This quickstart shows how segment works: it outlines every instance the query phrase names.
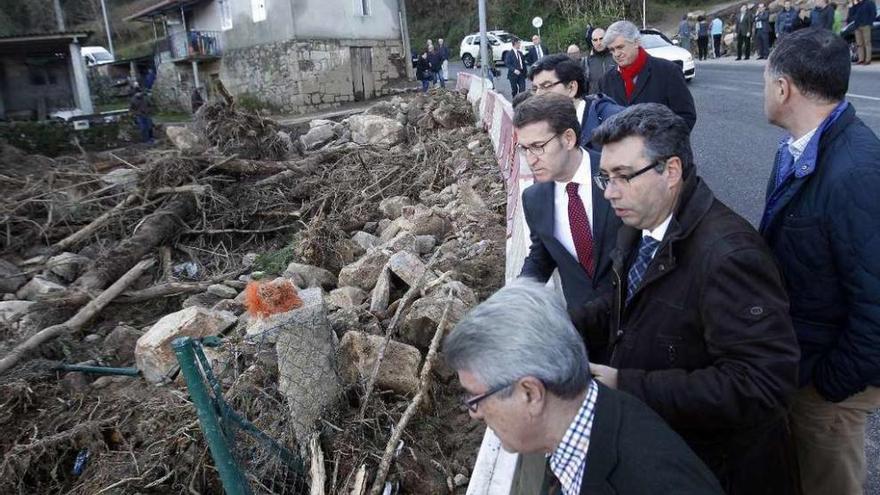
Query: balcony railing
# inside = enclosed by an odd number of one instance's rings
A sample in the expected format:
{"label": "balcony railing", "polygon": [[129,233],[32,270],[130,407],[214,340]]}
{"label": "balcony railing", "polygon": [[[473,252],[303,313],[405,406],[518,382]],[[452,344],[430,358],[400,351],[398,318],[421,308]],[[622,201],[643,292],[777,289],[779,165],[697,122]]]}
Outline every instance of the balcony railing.
{"label": "balcony railing", "polygon": [[219,58],[222,54],[221,38],[218,31],[197,31],[196,30],[172,34],[168,38],[170,51],[172,60],[193,60]]}

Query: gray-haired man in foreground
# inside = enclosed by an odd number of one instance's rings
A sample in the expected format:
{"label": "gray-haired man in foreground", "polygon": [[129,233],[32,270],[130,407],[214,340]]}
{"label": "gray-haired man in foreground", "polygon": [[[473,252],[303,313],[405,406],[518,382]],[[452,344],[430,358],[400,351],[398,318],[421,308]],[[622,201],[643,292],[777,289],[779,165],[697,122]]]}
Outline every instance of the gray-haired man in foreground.
{"label": "gray-haired man in foreground", "polygon": [[629,395],[606,387],[589,377],[586,347],[570,320],[561,297],[536,281],[518,279],[499,291],[468,314],[445,340],[444,351],[447,362],[455,370],[466,393],[464,401],[472,417],[483,420],[498,436],[505,450],[517,453],[542,453],[548,455],[548,464],[541,483],[540,493],[573,495],[594,493],[641,494],[721,494],[720,485],[708,469],[676,434],[648,407]]}

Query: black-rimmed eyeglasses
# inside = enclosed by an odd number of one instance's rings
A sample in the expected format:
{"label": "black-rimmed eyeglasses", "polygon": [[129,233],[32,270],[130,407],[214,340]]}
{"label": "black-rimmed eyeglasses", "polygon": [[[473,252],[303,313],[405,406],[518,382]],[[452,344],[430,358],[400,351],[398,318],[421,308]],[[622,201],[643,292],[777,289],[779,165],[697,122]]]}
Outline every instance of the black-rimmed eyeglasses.
{"label": "black-rimmed eyeglasses", "polygon": [[477,412],[479,403],[484,400],[493,395],[505,389],[509,388],[512,384],[507,384],[502,386],[494,388],[482,394],[473,397],[463,396],[461,400],[464,405],[473,413]]}
{"label": "black-rimmed eyeglasses", "polygon": [[560,84],[564,84],[564,81],[559,80],[551,83],[547,82],[538,85],[533,85],[530,90],[534,93],[541,91],[549,91],[553,87]]}
{"label": "black-rimmed eyeglasses", "polygon": [[612,183],[619,187],[623,185],[623,183],[629,184],[632,180],[648,171],[664,164],[666,160],[657,160],[643,168],[638,170],[632,174],[615,176],[613,177],[599,173],[594,175],[593,179],[599,189],[604,190]]}
{"label": "black-rimmed eyeglasses", "polygon": [[536,157],[541,156],[544,152],[544,147],[551,141],[560,134],[555,134],[542,143],[537,145],[531,146],[525,146],[521,144],[517,144],[516,147],[517,150],[523,153],[529,153]]}

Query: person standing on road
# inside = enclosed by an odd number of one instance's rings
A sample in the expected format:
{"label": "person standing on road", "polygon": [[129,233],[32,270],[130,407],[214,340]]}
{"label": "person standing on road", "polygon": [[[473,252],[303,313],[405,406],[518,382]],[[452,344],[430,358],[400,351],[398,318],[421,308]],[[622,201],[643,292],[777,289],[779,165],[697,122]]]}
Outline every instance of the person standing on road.
{"label": "person standing on road", "polygon": [[433,79],[433,73],[428,56],[428,52],[426,49],[418,58],[415,66],[417,79],[421,80],[422,86],[422,92],[425,93],[427,92]]}
{"label": "person standing on road", "polygon": [[832,7],[834,15],[834,21],[832,29],[832,33],[839,35],[842,29],[843,23],[843,15],[842,13],[843,7],[834,1],[829,4]]}
{"label": "person standing on road", "polygon": [[[589,70],[586,57],[584,57],[580,49],[576,44],[569,45],[566,51],[567,56],[579,64],[581,68],[584,73],[585,80],[589,80],[588,79]],[[583,89],[585,93],[588,88],[585,87]]]}
{"label": "person standing on road", "polygon": [[642,495],[647,494],[722,495],[721,488],[708,469],[676,434],[647,406],[630,396],[605,386],[590,377],[586,347],[575,331],[557,294],[542,284],[527,280],[517,280],[506,285],[464,317],[444,340],[443,354],[449,367],[455,371],[466,394],[464,404],[472,418],[484,421],[497,435],[504,450],[538,458],[538,464],[530,488],[515,486],[511,493],[550,494],[593,494]]}
{"label": "person standing on road", "polygon": [[723,33],[723,21],[719,17],[715,17],[711,24],[711,33],[713,41],[713,52],[714,58],[721,58],[721,44]]}
{"label": "person standing on road", "polygon": [[545,56],[549,54],[546,46],[542,42],[540,36],[534,35],[532,38],[533,45],[527,50],[526,61],[527,67],[532,65]]}
{"label": "person standing on road", "polygon": [[514,97],[520,92],[525,91],[525,66],[522,54],[520,50],[522,42],[518,39],[514,39],[512,43],[512,49],[508,51],[504,54],[504,62],[507,69],[507,77],[511,87],[511,96]]}
{"label": "person standing on road", "polygon": [[876,196],[880,186],[880,138],[856,116],[854,106],[846,100],[851,68],[847,43],[826,29],[808,29],[794,32],[778,42],[764,71],[764,110],[769,122],[785,130],[789,135],[780,142],[768,185],[766,203],[760,230],[779,263],[790,299],[789,309],[801,348],[799,389],[792,400],[790,415],[804,495],[862,495],[866,472],[865,453],[866,417],[880,407],[880,257],[879,203]]}
{"label": "person standing on road", "polygon": [[783,37],[793,31],[796,19],[798,14],[796,10],[792,8],[790,0],[785,0],[783,9],[777,14],[775,29],[777,42]]}
{"label": "person standing on road", "polygon": [[855,39],[857,47],[857,64],[869,65],[872,61],[872,30],[873,22],[877,15],[877,10],[875,0],[855,0],[849,12],[849,21],[854,23],[855,29]]}
{"label": "person standing on road", "polygon": [[746,60],[750,59],[751,47],[751,39],[753,27],[753,18],[748,11],[747,5],[743,4],[740,9],[740,13],[737,14],[735,26],[737,49],[737,61],[742,60],[744,55]]}
{"label": "person standing on road", "polygon": [[588,69],[589,85],[588,94],[595,94],[599,92],[599,83],[606,73],[611,70],[616,68],[616,64],[610,52],[605,45],[604,41],[605,31],[603,28],[594,28],[591,33],[591,45],[593,49],[587,61]]}
{"label": "person standing on road", "polygon": [[614,99],[619,105],[626,106],[651,102],[665,105],[684,119],[690,129],[694,127],[697,118],[693,97],[688,88],[681,67],[672,62],[649,55],[640,44],[641,36],[638,26],[629,21],[618,21],[610,25],[604,37],[604,43],[608,47],[618,66],[617,70],[612,70],[606,73],[599,84],[599,91]]}
{"label": "person standing on road", "polygon": [[764,3],[759,3],[755,14],[754,25],[757,44],[757,55],[759,60],[765,59],[768,57],[770,49],[770,31],[769,12],[767,11]]}
{"label": "person standing on road", "polygon": [[445,87],[445,83],[449,78],[448,66],[448,62],[450,55],[449,49],[445,42],[444,38],[439,38],[437,50],[440,58],[442,62],[441,65],[440,75],[441,87]]}
{"label": "person standing on road", "polygon": [[437,48],[433,46],[431,46],[428,51],[428,58],[431,68],[431,78],[432,84],[445,88],[445,82],[442,77],[442,69],[443,61],[442,56]]}
{"label": "person standing on road", "polygon": [[704,16],[700,15],[697,20],[697,34],[698,56],[698,60],[706,60],[708,56],[709,26]]}
{"label": "person standing on road", "polygon": [[135,91],[130,102],[129,110],[134,117],[140,132],[142,143],[154,144],[153,127],[153,123],[151,117],[153,109],[149,94],[145,93],[140,87],[135,86]]}
{"label": "person standing on road", "polygon": [[830,31],[833,29],[834,19],[834,9],[827,2],[827,0],[815,0],[815,5],[810,16],[810,27],[825,29]]}
{"label": "person standing on road", "polygon": [[591,362],[590,371],[600,383],[634,395],[660,414],[714,472],[728,495],[784,495],[797,493],[790,439],[785,415],[787,399],[796,388],[798,352],[782,278],[769,249],[753,226],[720,202],[697,173],[686,122],[662,104],[639,104],[612,117],[595,131],[594,139],[603,144],[599,175],[595,179],[624,225],[620,227],[612,254],[613,290],[569,313],[591,349],[610,351],[610,363]]}
{"label": "person standing on road", "polygon": [[678,37],[681,48],[686,50],[691,51],[691,42],[692,32],[690,24],[688,20],[687,14],[684,14],[679,24],[678,29]]}

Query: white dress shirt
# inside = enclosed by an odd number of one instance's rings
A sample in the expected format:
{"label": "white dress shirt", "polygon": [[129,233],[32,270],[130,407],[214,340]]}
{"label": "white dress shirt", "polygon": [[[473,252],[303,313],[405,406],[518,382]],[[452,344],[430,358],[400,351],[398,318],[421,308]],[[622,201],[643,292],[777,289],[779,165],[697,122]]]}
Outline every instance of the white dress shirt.
{"label": "white dress shirt", "polygon": [[[660,243],[662,243],[672,218],[672,214],[670,214],[663,222],[652,230],[643,229],[642,236],[645,237],[649,236],[658,241],[658,248]],[[656,252],[656,247],[655,250],[652,254],[652,259]]]}
{"label": "white dress shirt", "polygon": [[583,98],[578,98],[575,105],[576,107],[576,111],[578,123],[582,123],[584,114],[586,110],[586,102]]}
{"label": "white dress shirt", "polygon": [[[570,226],[568,210],[569,197],[566,191],[567,182],[554,182],[554,236],[576,260],[578,257]],[[581,148],[582,160],[571,181],[579,184],[578,195],[584,206],[592,231],[594,231],[592,193],[591,163],[589,154]]]}

